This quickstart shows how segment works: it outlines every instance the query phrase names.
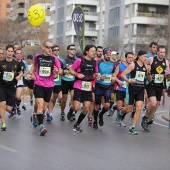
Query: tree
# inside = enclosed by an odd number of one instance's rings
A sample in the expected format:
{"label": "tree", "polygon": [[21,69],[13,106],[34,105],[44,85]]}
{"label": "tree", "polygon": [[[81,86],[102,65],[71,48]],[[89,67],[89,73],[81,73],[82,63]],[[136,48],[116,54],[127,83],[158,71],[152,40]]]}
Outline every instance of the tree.
{"label": "tree", "polygon": [[21,48],[25,47],[28,39],[29,41],[31,37],[35,37],[35,32],[39,31],[40,32],[38,29],[40,28],[38,27],[34,28],[31,26],[30,26],[28,22],[22,22],[14,21],[9,19],[5,19],[0,21],[0,44],[4,44],[4,45],[8,44],[12,44],[17,43],[19,44]]}

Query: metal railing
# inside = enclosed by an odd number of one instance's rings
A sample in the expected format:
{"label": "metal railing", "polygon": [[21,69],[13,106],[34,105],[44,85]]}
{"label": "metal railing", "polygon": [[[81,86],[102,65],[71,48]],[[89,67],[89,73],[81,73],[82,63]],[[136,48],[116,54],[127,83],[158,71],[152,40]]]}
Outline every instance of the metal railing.
{"label": "metal railing", "polygon": [[145,17],[149,17],[162,18],[166,18],[167,20],[168,16],[167,14],[161,14],[151,13],[147,13],[137,12],[137,16]]}

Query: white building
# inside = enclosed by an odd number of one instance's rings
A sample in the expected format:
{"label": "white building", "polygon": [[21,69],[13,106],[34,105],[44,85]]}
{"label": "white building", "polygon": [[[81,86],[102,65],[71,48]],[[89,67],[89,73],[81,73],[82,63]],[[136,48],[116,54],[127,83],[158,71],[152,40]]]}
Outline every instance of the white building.
{"label": "white building", "polygon": [[74,44],[79,48],[78,43],[71,16],[72,16],[72,12],[76,5],[80,5],[83,7],[85,14],[85,43],[88,44],[90,43],[94,45],[97,38],[96,23],[98,20],[97,8],[98,4],[98,0],[85,0],[87,1],[81,0],[52,0],[51,7],[50,12],[51,10],[51,17],[49,33],[49,39],[56,43],[60,46],[62,46],[66,48],[66,46],[73,43]]}

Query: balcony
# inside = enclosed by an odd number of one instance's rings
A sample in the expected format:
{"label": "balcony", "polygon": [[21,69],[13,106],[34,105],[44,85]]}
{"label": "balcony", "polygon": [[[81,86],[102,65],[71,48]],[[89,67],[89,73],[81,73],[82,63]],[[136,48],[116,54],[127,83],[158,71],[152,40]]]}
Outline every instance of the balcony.
{"label": "balcony", "polygon": [[49,24],[50,26],[55,24],[54,20],[50,20]]}
{"label": "balcony", "polygon": [[167,0],[148,0],[150,1],[146,0],[126,0],[125,3],[125,5],[128,5],[134,3],[147,4],[163,5],[167,5],[168,6],[169,5],[169,1]]}
{"label": "balcony", "polygon": [[135,24],[144,24],[159,25],[157,24],[162,25],[167,25],[168,21],[168,16],[167,14],[163,14],[149,13],[145,13],[137,12],[136,16],[128,17],[124,20],[124,24],[126,25],[133,24],[137,23]]}
{"label": "balcony", "polygon": [[98,0],[67,0],[67,5],[75,4],[76,6],[76,4],[83,5],[88,5],[86,4],[96,6],[98,5]]}

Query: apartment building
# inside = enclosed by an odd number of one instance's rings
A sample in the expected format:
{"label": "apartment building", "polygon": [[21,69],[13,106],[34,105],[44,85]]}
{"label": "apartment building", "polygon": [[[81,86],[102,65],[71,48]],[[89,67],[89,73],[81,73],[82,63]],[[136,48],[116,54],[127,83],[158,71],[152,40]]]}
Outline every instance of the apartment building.
{"label": "apartment building", "polygon": [[49,34],[49,39],[50,39],[61,46],[63,46],[65,49],[68,44],[74,43],[79,49],[79,47],[74,27],[72,20],[72,12],[76,5],[80,5],[83,7],[85,14],[85,43],[88,44],[88,43],[95,44],[97,39],[96,22],[97,24],[98,19],[97,8],[99,1],[97,0],[85,0],[87,1],[81,0],[52,0],[52,5],[50,10],[51,12],[51,16]]}
{"label": "apartment building", "polygon": [[1,0],[0,3],[0,20],[2,20],[4,18],[9,18],[10,16],[10,4],[11,0]]}

